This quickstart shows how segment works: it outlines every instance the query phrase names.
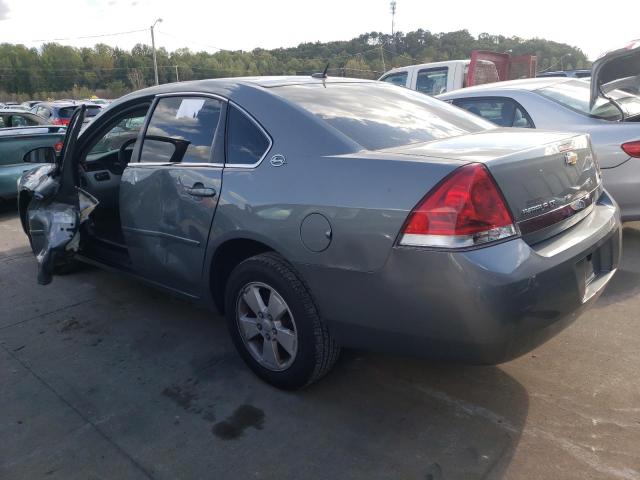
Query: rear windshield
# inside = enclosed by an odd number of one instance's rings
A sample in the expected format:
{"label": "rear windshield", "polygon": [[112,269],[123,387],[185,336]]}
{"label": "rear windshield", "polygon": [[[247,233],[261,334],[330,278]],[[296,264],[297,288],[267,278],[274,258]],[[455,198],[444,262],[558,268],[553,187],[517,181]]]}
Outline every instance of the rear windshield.
{"label": "rear windshield", "polygon": [[[68,107],[60,108],[58,113],[59,117],[64,119],[71,118],[72,115],[77,106]],[[99,114],[102,108],[95,106],[87,106],[85,116],[86,118],[93,117]]]}
{"label": "rear windshield", "polygon": [[[537,93],[584,115],[615,121],[620,120],[621,116],[619,109],[609,100],[601,97],[597,99],[593,109],[589,109],[590,97],[590,85],[588,80],[570,80],[565,82],[560,82],[537,90]],[[613,99],[624,109],[626,117],[634,117],[640,115],[640,97],[631,93],[620,90],[614,90],[606,94]]]}
{"label": "rear windshield", "polygon": [[445,138],[488,129],[495,128],[493,124],[444,102],[411,90],[380,82],[378,83],[339,83],[292,85],[273,88],[273,91],[319,117],[341,133],[368,150],[376,150]]}

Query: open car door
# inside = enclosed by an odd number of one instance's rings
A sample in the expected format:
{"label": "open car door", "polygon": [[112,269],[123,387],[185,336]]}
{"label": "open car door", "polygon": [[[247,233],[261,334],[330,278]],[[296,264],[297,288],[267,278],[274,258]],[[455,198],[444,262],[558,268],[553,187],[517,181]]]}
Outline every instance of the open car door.
{"label": "open car door", "polygon": [[78,249],[80,242],[80,224],[85,221],[98,202],[94,197],[78,188],[78,178],[77,165],[74,158],[78,136],[84,120],[86,107],[82,105],[73,114],[66,133],[63,149],[54,166],[49,173],[35,179],[37,184],[32,187],[32,199],[27,209],[28,231],[32,247],[38,263],[38,283],[44,285],[51,282],[54,269],[68,263]]}
{"label": "open car door", "polygon": [[640,88],[640,84],[638,79],[640,78],[640,40],[635,40],[622,48],[610,51],[602,55],[594,62],[592,67],[590,99],[590,107],[592,110],[599,96],[607,99],[607,93],[614,89],[624,87],[625,80],[631,87]]}

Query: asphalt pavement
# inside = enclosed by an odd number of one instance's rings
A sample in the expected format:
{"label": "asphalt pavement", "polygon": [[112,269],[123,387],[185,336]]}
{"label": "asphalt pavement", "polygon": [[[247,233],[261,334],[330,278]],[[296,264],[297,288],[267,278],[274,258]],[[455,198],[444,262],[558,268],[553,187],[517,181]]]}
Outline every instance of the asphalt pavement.
{"label": "asphalt pavement", "polygon": [[257,379],[237,357],[220,317],[117,274],[90,268],[55,279],[49,286],[37,286],[35,262],[12,206],[0,212],[0,479],[403,479],[640,479],[640,223],[625,226],[623,264],[597,304],[568,329],[538,349],[514,361],[495,367],[457,366],[346,350],[333,371],[317,384],[301,392],[280,392]]}

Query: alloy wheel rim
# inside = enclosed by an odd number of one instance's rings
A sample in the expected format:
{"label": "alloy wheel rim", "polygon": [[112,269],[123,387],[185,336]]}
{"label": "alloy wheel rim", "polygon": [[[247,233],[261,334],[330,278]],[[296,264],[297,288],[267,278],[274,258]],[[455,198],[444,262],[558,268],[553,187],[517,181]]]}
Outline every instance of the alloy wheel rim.
{"label": "alloy wheel rim", "polygon": [[247,349],[253,358],[262,366],[272,371],[283,371],[290,367],[295,359],[298,348],[298,341],[297,330],[294,318],[287,304],[279,293],[273,288],[266,284],[258,282],[252,282],[245,285],[239,292],[236,307],[236,319],[239,332]]}

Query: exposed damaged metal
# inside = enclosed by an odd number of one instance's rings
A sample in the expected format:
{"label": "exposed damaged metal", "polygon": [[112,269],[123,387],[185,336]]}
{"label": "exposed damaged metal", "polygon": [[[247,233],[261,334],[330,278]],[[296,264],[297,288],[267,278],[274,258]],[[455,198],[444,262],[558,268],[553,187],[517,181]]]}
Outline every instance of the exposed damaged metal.
{"label": "exposed damaged metal", "polygon": [[80,243],[80,224],[86,221],[98,202],[94,197],[78,188],[73,181],[65,181],[73,178],[75,166],[71,161],[79,131],[83,122],[86,107],[84,105],[73,114],[65,141],[65,146],[61,157],[53,168],[45,167],[39,171],[39,176],[26,176],[24,182],[30,184],[33,197],[27,209],[27,221],[32,246],[38,265],[37,282],[45,286],[51,282],[55,266],[78,251]]}

